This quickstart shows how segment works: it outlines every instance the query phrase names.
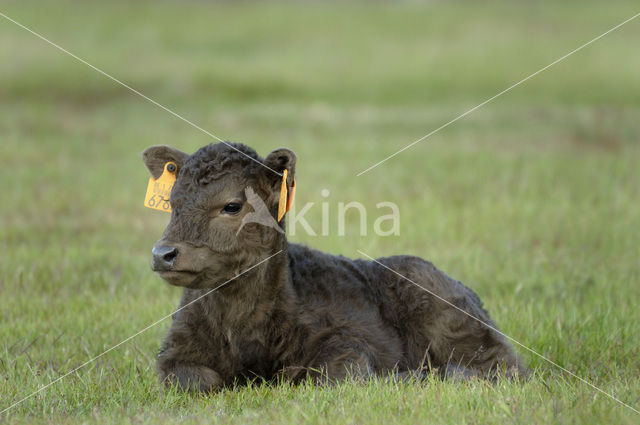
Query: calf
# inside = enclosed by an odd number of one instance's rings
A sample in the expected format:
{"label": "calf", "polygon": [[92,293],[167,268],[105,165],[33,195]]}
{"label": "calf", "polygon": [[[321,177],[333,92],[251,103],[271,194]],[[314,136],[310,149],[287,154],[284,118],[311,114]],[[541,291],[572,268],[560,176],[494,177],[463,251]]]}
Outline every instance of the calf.
{"label": "calf", "polygon": [[[410,256],[394,256],[373,261],[353,260],[320,252],[301,245],[288,243],[284,231],[285,222],[278,212],[282,189],[291,189],[294,183],[296,155],[288,149],[277,149],[262,160],[253,149],[241,144],[218,143],[205,146],[191,156],[168,146],[151,146],[143,154],[143,160],[154,178],[161,177],[168,162],[175,163],[177,179],[170,193],[171,220],[153,250],[152,269],[170,284],[184,288],[179,311],[174,314],[171,326],[158,356],[158,369],[165,383],[189,390],[209,391],[255,379],[270,380],[282,377],[296,381],[310,377],[319,380],[336,380],[351,374],[366,376],[373,374],[418,375],[435,370],[446,376],[493,376],[500,371],[525,374],[526,370],[512,348],[498,331],[475,293],[421,258]],[[266,206],[267,220],[251,220],[249,214],[258,214],[257,199]]]}

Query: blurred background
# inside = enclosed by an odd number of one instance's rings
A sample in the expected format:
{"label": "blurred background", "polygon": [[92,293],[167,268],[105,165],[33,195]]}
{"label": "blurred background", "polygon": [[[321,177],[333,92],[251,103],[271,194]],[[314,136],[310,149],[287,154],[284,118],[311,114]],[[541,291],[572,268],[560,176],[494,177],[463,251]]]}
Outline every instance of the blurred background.
{"label": "blurred background", "polygon": [[[640,11],[637,1],[451,1],[361,2],[56,1],[30,2],[1,0],[0,11],[221,138],[248,144],[263,155],[282,145],[298,153],[296,204],[317,203],[305,217],[320,232],[320,202],[330,202],[330,221],[335,224],[338,202],[361,201],[369,210],[368,229],[372,229],[378,201],[396,202],[402,212],[399,237],[359,236],[357,213],[350,216],[347,237],[297,234],[291,240],[355,258],[357,248],[373,256],[407,253],[423,256],[476,290],[505,331],[590,379],[606,379],[596,364],[617,364],[616,373],[637,378],[639,349],[629,341],[638,331],[640,205],[639,200],[640,20],[630,23],[443,130],[358,178],[356,174]],[[170,217],[142,206],[148,175],[139,155],[150,144],[168,144],[190,153],[214,140],[5,19],[0,17],[0,342],[2,401],[12,400],[171,311],[177,305],[180,291],[163,283],[149,271],[150,250]],[[120,370],[136,364],[144,382],[154,384],[152,358],[167,327],[167,322],[143,335],[100,367]],[[31,409],[43,408],[34,400]]]}

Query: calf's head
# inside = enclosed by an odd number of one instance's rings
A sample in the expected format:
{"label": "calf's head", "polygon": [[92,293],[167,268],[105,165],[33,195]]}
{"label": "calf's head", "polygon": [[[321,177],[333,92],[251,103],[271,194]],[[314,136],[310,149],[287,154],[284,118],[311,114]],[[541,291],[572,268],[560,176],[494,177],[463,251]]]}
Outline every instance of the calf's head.
{"label": "calf's head", "polygon": [[284,235],[284,219],[277,221],[278,204],[284,170],[288,170],[286,184],[291,189],[295,173],[296,156],[290,149],[281,148],[273,151],[263,159],[252,149],[242,144],[230,143],[216,143],[204,147],[190,155],[168,146],[152,146],[143,151],[143,160],[153,177],[157,178],[163,173],[165,164],[172,160],[177,166],[177,178],[170,195],[170,202],[172,210],[170,221],[161,238],[152,249],[152,269],[170,284],[192,288],[206,288],[218,285],[246,270],[268,256],[283,248],[286,243]]}

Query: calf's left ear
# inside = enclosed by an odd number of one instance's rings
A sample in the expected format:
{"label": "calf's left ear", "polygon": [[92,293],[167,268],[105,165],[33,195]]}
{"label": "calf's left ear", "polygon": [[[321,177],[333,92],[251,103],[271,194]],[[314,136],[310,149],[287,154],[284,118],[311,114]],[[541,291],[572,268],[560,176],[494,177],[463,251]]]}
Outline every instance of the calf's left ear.
{"label": "calf's left ear", "polygon": [[162,175],[166,163],[172,161],[176,163],[178,170],[182,167],[189,155],[179,150],[169,146],[163,145],[155,145],[147,148],[142,154],[142,158],[144,162],[154,179],[158,178]]}
{"label": "calf's left ear", "polygon": [[[278,148],[267,155],[264,160],[264,164],[272,170],[281,173],[287,168],[287,186],[291,186],[295,176],[295,167],[297,158],[295,153],[289,149],[285,148]],[[271,173],[276,181],[281,181],[281,177],[278,177],[275,173]]]}

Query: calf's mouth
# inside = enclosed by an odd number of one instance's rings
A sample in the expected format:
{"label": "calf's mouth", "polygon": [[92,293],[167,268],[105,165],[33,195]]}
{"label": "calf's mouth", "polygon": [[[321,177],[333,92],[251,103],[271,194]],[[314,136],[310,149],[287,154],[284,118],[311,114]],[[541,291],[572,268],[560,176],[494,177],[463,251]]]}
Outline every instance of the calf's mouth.
{"label": "calf's mouth", "polygon": [[188,271],[156,271],[160,277],[166,281],[170,284],[176,286],[185,287],[189,287],[193,286],[194,282],[198,277],[199,273]]}

